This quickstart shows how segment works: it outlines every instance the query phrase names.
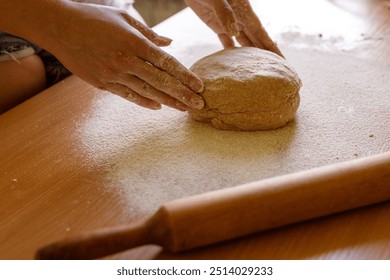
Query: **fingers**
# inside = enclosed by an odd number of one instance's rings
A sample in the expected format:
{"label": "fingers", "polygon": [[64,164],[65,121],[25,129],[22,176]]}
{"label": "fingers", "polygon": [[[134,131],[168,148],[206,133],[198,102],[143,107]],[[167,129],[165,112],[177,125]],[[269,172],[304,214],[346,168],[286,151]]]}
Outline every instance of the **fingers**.
{"label": "fingers", "polygon": [[[284,57],[282,53],[275,43],[270,37],[262,24],[260,20],[255,13],[247,0],[239,1],[234,5],[232,6],[237,18],[241,25],[243,30],[240,34],[240,40],[245,44],[249,43],[246,41],[249,40],[253,46],[271,51],[283,57]],[[236,2],[231,0],[230,0],[232,2]]]}
{"label": "fingers", "polygon": [[230,48],[235,46],[234,42],[232,38],[223,33],[222,34],[218,34],[218,36],[224,48]]}
{"label": "fingers", "polygon": [[140,54],[140,58],[148,62],[154,66],[164,71],[175,78],[190,89],[195,92],[202,92],[204,88],[203,81],[185,67],[177,60],[160,49],[153,46],[149,46],[151,47],[142,54]]}
{"label": "fingers", "polygon": [[[124,84],[134,90],[137,94],[173,108],[184,111],[189,107],[199,109],[204,107],[204,102],[201,96],[194,93],[203,91],[203,82],[195,75],[174,58],[154,45],[161,46],[169,44],[172,41],[166,37],[160,36],[151,29],[135,19],[129,16],[128,22],[131,26],[137,29],[146,39],[140,38],[143,43],[144,48],[138,53],[139,57],[130,57],[128,60],[131,66],[131,74],[137,76],[138,81],[134,82],[134,78],[127,78],[120,83]],[[140,98],[134,97],[135,103]],[[155,45],[150,44],[148,40],[152,41]]]}
{"label": "fingers", "polygon": [[150,28],[126,13],[125,12],[124,16],[126,20],[130,25],[136,29],[144,36],[149,40],[158,46],[162,47],[163,46],[169,46],[172,41],[173,40],[169,38],[164,36],[159,35]]}
{"label": "fingers", "polygon": [[183,111],[187,110],[189,107],[199,109],[204,108],[204,102],[202,97],[195,93],[203,90],[203,82],[193,73],[186,68],[177,60],[163,51],[158,47],[169,45],[171,41],[170,39],[159,35],[147,26],[130,16],[125,12],[121,12],[122,18],[131,26],[129,34],[130,41],[126,38],[125,43],[130,45],[127,47],[122,46],[123,50],[116,52],[114,57],[116,66],[112,67],[112,71],[102,82],[101,88],[111,91],[141,106],[152,109],[157,109],[161,108],[161,104]]}
{"label": "fingers", "polygon": [[264,27],[261,25],[260,20],[257,19],[258,22],[257,27],[255,30],[248,30],[244,33],[248,36],[247,37],[253,44],[255,46],[275,53],[282,57],[284,57],[281,51],[276,44],[270,37]]}
{"label": "fingers", "polygon": [[183,111],[185,111],[189,108],[185,104],[168,95],[163,92],[156,89],[139,78],[132,75],[126,75],[122,77],[124,78],[118,80],[118,83],[126,87],[132,91],[130,95],[126,97],[129,101],[136,100],[133,102],[138,104],[137,101],[141,97],[144,99],[153,100],[159,104],[163,104],[169,107]]}
{"label": "fingers", "polygon": [[186,86],[183,84],[175,77],[166,72],[166,69],[159,69],[141,59],[137,57],[132,57],[129,62],[134,70],[131,74],[136,75],[140,79],[144,81],[151,86],[157,90],[161,91],[179,101],[192,108],[200,109],[204,107],[204,102],[201,96],[196,94]]}
{"label": "fingers", "polygon": [[[236,39],[241,46],[254,46],[254,45],[248,37],[243,31],[240,31],[240,33],[236,38]],[[260,48],[262,48],[261,46]]]}
{"label": "fingers", "polygon": [[[275,43],[270,37],[247,0],[214,0],[209,3],[213,5],[213,7],[219,21],[220,25],[224,30],[226,34],[218,34],[220,40],[224,48],[234,47],[234,41],[230,37],[235,36],[238,43],[242,46],[253,46],[271,51],[283,57],[284,57],[282,53]],[[238,25],[239,22],[240,28]]]}
{"label": "fingers", "polygon": [[[144,44],[146,47],[140,55],[142,59],[149,62],[156,67],[168,73],[173,76],[181,82],[192,90],[196,92],[203,92],[203,82],[196,75],[191,72],[186,68],[178,61],[174,58],[163,51],[159,48],[149,44],[145,39]],[[129,24],[136,29],[149,40],[153,42],[158,46],[165,46],[170,44],[172,40],[166,37],[161,36],[154,32],[154,31],[137,20],[126,14],[127,16],[126,18]]]}
{"label": "fingers", "polygon": [[157,102],[150,99],[144,97],[138,94],[129,88],[125,86],[118,83],[109,83],[105,85],[104,90],[106,90],[116,94],[138,105],[149,109],[156,110],[161,109],[161,104]]}
{"label": "fingers", "polygon": [[234,13],[229,3],[225,0],[211,0],[210,3],[212,7],[220,25],[224,30],[227,35],[231,37],[236,35],[239,33],[239,29],[237,23]]}

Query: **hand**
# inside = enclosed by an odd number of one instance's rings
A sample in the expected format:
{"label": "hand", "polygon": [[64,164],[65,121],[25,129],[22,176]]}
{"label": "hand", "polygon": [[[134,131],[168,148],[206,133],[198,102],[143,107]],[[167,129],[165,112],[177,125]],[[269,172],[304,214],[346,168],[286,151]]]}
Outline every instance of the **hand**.
{"label": "hand", "polygon": [[234,40],[230,37],[235,36],[238,42],[243,46],[253,46],[271,51],[283,57],[282,53],[269,36],[267,32],[262,25],[260,20],[254,12],[248,0],[184,0],[189,7],[219,36],[221,42],[225,48],[234,47]]}
{"label": "hand", "polygon": [[189,107],[201,109],[204,105],[203,99],[196,92],[203,91],[203,83],[197,76],[188,70],[174,58],[163,51],[158,47],[169,45],[171,40],[165,37],[160,36],[144,25],[130,16],[126,12],[111,7],[76,3],[70,2],[71,11],[67,12],[66,20],[61,20],[61,27],[55,30],[61,30],[50,41],[50,46],[46,48],[57,56],[60,61],[72,72],[87,82],[99,88],[112,92],[129,100],[141,106],[152,109],[160,109],[162,104],[184,111]]}

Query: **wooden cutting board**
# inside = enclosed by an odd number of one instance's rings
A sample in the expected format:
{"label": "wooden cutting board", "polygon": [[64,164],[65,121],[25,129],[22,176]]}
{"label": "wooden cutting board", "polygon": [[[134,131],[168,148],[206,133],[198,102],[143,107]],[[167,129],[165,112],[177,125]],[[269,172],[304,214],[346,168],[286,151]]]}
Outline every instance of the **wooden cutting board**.
{"label": "wooden cutting board", "polygon": [[[378,59],[378,52],[390,58],[383,45],[389,38],[385,30],[375,27],[376,32],[366,29],[364,35],[350,26],[360,27],[363,19],[341,6],[334,6],[325,0],[316,8],[307,1],[297,1],[297,6],[286,9],[313,23],[316,13],[345,19],[345,26],[332,32],[329,22],[306,31],[306,21],[286,24],[288,29],[280,23],[283,17],[271,12],[277,10],[272,1],[264,5],[253,0],[253,6],[269,26],[278,21],[276,29],[270,28],[287,58],[300,74],[304,84],[301,94],[302,102],[295,122],[279,130],[264,132],[238,132],[218,131],[204,124],[194,122],[184,113],[165,108],[156,112],[137,107],[116,96],[94,89],[75,77],[71,77],[0,117],[1,148],[0,169],[0,189],[2,200],[0,206],[0,258],[31,258],[38,247],[56,240],[85,231],[132,222],[151,214],[161,204],[172,199],[237,185],[256,180],[384,152],[390,150],[390,92],[390,59]],[[382,222],[390,217],[390,205],[383,205],[276,231],[230,243],[179,255],[159,254],[159,248],[148,247],[130,251],[115,258],[376,258],[389,258],[390,241],[385,233],[389,230]],[[175,40],[167,50],[188,66],[201,57],[219,49],[220,45],[215,36],[188,9],[156,27],[156,31]],[[378,3],[367,8],[379,15],[388,14],[388,10],[381,10]],[[311,7],[311,14],[305,14],[305,7]],[[288,1],[276,1],[288,5]]]}

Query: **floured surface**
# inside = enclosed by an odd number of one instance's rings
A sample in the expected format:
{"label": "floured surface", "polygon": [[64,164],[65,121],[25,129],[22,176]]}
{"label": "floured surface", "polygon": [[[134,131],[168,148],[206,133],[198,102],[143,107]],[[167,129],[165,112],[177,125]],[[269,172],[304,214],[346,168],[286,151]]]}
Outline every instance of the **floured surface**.
{"label": "floured surface", "polygon": [[[92,87],[74,76],[68,78],[0,116],[1,145],[0,174],[0,189],[3,199],[0,204],[0,256],[4,259],[32,259],[37,248],[59,240],[102,228],[128,224],[143,218],[164,202],[173,198],[230,186],[257,179],[382,152],[389,149],[389,40],[388,33],[389,11],[382,8],[381,1],[354,1],[367,12],[358,15],[337,6],[342,2],[301,0],[291,2],[284,0],[260,1],[252,0],[267,27],[274,27],[284,22],[288,28],[271,33],[303,79],[302,104],[297,114],[297,122],[281,130],[256,133],[237,133],[219,131],[191,121],[186,114],[167,109],[156,112],[136,107],[125,100]],[[384,221],[390,220],[390,206],[386,203],[376,206],[299,224],[183,254],[161,255],[159,246],[147,246],[128,251],[113,258],[227,259],[305,259],[310,258],[341,259],[390,259],[389,227]],[[221,48],[216,36],[186,10],[156,28],[158,33],[174,38],[172,46],[165,49],[188,66],[201,57]],[[326,50],[331,53],[314,52],[313,49]],[[326,12],[325,6],[338,12]],[[337,45],[332,44],[332,38],[337,39]],[[295,28],[295,21],[303,21]],[[280,6],[289,8],[280,12]],[[344,19],[341,25],[335,19]],[[370,59],[365,61],[354,57]]]}
{"label": "floured surface", "polygon": [[[390,150],[390,127],[388,123],[390,119],[390,65],[381,65],[343,54],[338,55],[315,51],[292,49],[282,46],[285,55],[298,72],[304,85],[301,91],[301,104],[296,117],[296,121],[279,130],[260,132],[243,132],[219,131],[205,124],[195,122],[185,113],[166,108],[155,112],[135,106],[110,95],[96,101],[94,113],[79,125],[79,140],[86,150],[88,158],[107,170],[107,191],[119,191],[129,214],[142,215],[149,214],[166,201],[176,198],[222,188],[226,188],[256,180],[375,154]],[[205,47],[205,52],[212,52],[216,46]],[[200,56],[202,52],[193,51]],[[109,101],[113,106],[106,106]],[[191,59],[197,59],[195,54]]]}

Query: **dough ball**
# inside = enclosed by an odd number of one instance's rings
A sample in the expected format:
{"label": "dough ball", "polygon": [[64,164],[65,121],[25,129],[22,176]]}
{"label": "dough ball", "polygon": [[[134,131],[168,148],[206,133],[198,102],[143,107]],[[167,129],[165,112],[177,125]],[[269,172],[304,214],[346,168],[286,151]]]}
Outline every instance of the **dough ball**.
{"label": "dough ball", "polygon": [[211,123],[216,129],[231,130],[266,130],[279,128],[293,120],[300,101],[299,92],[302,83],[298,75],[285,59],[271,52],[251,47],[242,47],[223,50],[200,59],[190,69],[204,81],[205,89],[201,94],[205,101],[205,107],[200,110],[189,109],[189,113],[192,118],[198,121]]}

